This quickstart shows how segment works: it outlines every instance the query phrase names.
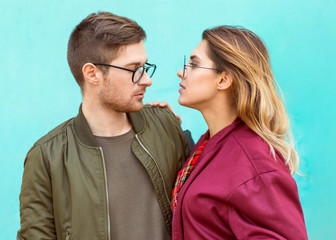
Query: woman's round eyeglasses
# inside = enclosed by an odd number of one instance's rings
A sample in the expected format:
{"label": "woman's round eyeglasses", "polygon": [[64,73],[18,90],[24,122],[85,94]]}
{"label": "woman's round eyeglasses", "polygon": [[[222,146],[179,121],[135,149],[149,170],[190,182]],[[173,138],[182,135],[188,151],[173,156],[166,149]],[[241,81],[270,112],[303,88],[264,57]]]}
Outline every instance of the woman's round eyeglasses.
{"label": "woman's round eyeglasses", "polygon": [[214,68],[200,66],[194,65],[186,64],[186,57],[184,54],[184,62],[183,71],[183,75],[181,76],[185,77],[186,72],[186,68],[188,67],[193,68],[198,68],[207,69],[219,71],[218,69]]}

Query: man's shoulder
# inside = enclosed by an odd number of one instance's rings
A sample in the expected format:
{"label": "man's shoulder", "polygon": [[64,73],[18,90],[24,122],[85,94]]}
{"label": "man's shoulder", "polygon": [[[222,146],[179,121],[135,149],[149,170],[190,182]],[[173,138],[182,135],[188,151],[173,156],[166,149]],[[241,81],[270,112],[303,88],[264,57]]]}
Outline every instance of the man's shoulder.
{"label": "man's shoulder", "polygon": [[153,121],[160,121],[166,123],[173,123],[179,125],[180,125],[178,120],[175,115],[168,107],[164,107],[164,108],[158,106],[156,107],[145,105],[143,109],[141,111],[142,115],[148,120]]}
{"label": "man's shoulder", "polygon": [[72,118],[60,124],[50,131],[45,135],[40,138],[40,139],[36,141],[33,147],[37,145],[40,145],[51,140],[60,134],[64,133],[68,127],[73,125],[73,122],[74,118]]}

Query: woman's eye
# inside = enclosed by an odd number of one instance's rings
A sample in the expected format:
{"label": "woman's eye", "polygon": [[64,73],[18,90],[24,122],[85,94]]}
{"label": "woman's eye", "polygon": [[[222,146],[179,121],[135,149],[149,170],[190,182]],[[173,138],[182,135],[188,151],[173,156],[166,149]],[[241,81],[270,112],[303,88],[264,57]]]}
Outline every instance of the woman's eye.
{"label": "woman's eye", "polygon": [[192,67],[197,67],[197,64],[192,62],[188,64]]}

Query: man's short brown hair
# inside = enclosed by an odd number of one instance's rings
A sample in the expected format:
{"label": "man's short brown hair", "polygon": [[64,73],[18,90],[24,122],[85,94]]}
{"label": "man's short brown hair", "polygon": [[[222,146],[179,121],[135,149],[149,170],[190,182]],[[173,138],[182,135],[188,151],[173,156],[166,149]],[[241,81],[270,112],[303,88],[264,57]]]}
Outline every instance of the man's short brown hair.
{"label": "man's short brown hair", "polygon": [[108,12],[99,12],[97,13],[93,13],[88,16],[78,24],[71,34],[68,44],[67,58],[71,71],[82,90],[84,80],[82,72],[82,68],[86,63],[103,62],[109,63],[118,56],[118,50],[122,47],[128,44],[137,43],[145,39],[146,35],[145,31],[134,21],[125,17],[118,16]]}

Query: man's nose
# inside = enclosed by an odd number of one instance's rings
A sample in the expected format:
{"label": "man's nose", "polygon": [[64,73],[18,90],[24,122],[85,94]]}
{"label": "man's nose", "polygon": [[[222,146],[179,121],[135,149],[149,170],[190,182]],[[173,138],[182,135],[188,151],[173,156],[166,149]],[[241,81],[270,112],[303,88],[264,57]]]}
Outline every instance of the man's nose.
{"label": "man's nose", "polygon": [[150,77],[149,76],[146,71],[143,73],[143,75],[138,83],[140,85],[144,85],[148,87],[152,85],[152,81]]}

